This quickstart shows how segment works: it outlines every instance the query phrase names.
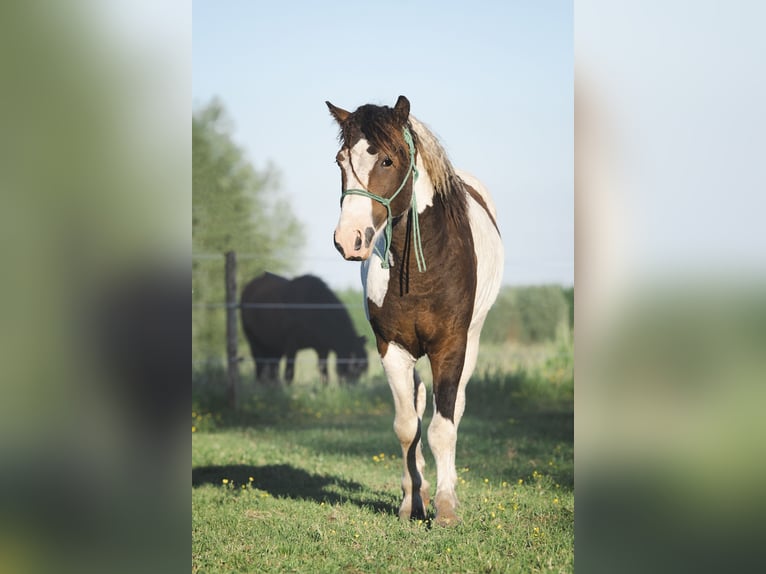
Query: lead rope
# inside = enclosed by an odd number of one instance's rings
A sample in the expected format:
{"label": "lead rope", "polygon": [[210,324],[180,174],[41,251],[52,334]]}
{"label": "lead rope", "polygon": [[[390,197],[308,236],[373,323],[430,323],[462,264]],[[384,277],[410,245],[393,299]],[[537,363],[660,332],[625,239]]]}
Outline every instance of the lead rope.
{"label": "lead rope", "polygon": [[415,244],[415,253],[418,272],[426,272],[426,266],[422,246],[418,212],[414,185],[418,177],[418,171],[415,165],[415,149],[413,139],[409,129],[405,126],[403,130],[404,139],[409,148],[410,164],[407,174],[397,190],[388,198],[382,197],[363,189],[348,189],[343,192],[341,198],[341,204],[345,195],[360,195],[381,203],[387,209],[387,220],[384,234],[385,234],[386,247],[383,256],[374,247],[375,252],[381,259],[381,267],[387,270],[390,266],[389,255],[391,245],[393,218],[390,205],[404,187],[411,174],[413,178],[413,188],[411,202],[413,237]]}

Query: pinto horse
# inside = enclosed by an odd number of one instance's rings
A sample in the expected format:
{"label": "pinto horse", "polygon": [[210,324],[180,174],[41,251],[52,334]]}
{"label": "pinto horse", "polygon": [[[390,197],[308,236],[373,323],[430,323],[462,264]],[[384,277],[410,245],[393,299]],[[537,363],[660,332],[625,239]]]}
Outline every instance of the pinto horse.
{"label": "pinto horse", "polygon": [[414,370],[417,359],[427,354],[432,368],[434,413],[428,429],[428,441],[436,462],[437,485],[435,495],[436,525],[458,524],[455,457],[457,431],[465,406],[465,388],[476,364],[481,327],[498,293],[502,277],[504,256],[493,203],[485,187],[470,175],[454,169],[438,139],[410,113],[410,102],[401,95],[393,108],[365,104],[352,113],[325,102],[340,127],[341,148],[336,157],[342,177],[341,214],[334,234],[335,246],[346,260],[361,261],[365,306],[395,404],[394,430],[402,446],[404,469],[402,481],[403,498],[398,515],[403,519],[425,519],[430,500],[429,485],[423,475],[425,464],[421,446],[421,424],[426,402],[426,389]]}

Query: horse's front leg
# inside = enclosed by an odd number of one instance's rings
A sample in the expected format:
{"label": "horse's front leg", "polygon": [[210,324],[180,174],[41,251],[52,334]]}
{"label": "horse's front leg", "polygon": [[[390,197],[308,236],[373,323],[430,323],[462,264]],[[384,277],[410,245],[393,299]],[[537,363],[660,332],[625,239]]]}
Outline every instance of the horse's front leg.
{"label": "horse's front leg", "polygon": [[325,386],[327,386],[329,381],[328,368],[328,359],[329,351],[324,349],[317,349],[318,357],[318,366],[320,373],[320,377],[321,383]]}
{"label": "horse's front leg", "polygon": [[425,404],[425,387],[414,372],[415,358],[398,345],[391,343],[382,357],[382,362],[394,399],[395,409],[394,430],[401,444],[404,470],[402,480],[403,499],[399,512],[400,519],[425,519],[429,498],[429,484],[423,477],[425,463],[421,446],[421,422]]}
{"label": "horse's front leg", "polygon": [[434,414],[428,430],[428,441],[435,458],[437,470],[437,487],[435,497],[436,515],[435,522],[439,525],[447,526],[459,523],[460,519],[456,512],[458,501],[456,493],[457,478],[455,457],[458,427],[464,411],[465,403],[465,387],[474,369],[478,347],[478,333],[468,333],[467,342],[442,349],[430,358],[433,375],[433,386]]}

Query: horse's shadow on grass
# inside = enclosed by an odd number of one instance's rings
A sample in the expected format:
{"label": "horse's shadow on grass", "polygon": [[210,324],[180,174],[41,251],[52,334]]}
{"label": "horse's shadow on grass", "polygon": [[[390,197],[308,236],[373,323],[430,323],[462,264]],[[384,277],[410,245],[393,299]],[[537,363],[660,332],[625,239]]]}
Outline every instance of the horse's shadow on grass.
{"label": "horse's shadow on grass", "polygon": [[[399,507],[384,499],[390,497],[385,493],[370,492],[363,484],[333,476],[312,474],[302,469],[285,464],[259,466],[241,465],[205,466],[192,469],[192,487],[208,484],[220,487],[228,487],[232,483],[235,489],[245,485],[264,491],[277,498],[285,498],[301,500],[311,500],[318,503],[336,504],[349,502],[363,508],[386,514],[397,515]],[[228,481],[225,485],[224,478]]]}

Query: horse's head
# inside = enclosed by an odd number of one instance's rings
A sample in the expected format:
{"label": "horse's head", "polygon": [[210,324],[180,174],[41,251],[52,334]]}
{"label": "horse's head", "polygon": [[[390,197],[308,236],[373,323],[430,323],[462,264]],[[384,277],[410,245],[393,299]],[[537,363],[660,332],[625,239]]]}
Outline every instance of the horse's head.
{"label": "horse's head", "polygon": [[338,358],[342,359],[337,362],[336,369],[338,376],[341,380],[347,380],[355,383],[368,369],[368,357],[366,347],[366,339],[363,335],[359,337],[354,337],[348,349],[338,353]]}
{"label": "horse's head", "polygon": [[346,260],[366,260],[372,255],[376,234],[391,224],[391,220],[405,213],[410,205],[414,175],[415,149],[408,123],[410,106],[409,101],[401,95],[393,108],[386,106],[364,105],[352,113],[326,102],[331,113],[340,126],[341,148],[335,159],[341,169],[342,189],[340,218],[334,234],[335,246]]}

